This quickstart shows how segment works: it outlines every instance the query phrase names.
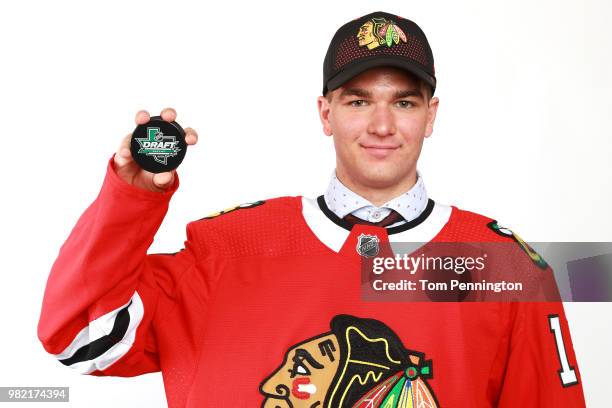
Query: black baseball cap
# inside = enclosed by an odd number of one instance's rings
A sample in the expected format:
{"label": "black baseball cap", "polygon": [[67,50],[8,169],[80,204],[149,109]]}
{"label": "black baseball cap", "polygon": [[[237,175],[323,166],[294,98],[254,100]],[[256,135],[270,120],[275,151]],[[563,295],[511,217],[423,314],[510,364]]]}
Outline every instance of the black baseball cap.
{"label": "black baseball cap", "polygon": [[374,12],[348,22],[338,29],[331,41],[324,60],[323,71],[323,95],[330,91],[335,89],[359,74],[371,68],[385,66],[397,67],[408,71],[428,84],[435,93],[436,83],[433,55],[431,49],[424,33],[418,25],[412,21],[399,16],[384,12]]}

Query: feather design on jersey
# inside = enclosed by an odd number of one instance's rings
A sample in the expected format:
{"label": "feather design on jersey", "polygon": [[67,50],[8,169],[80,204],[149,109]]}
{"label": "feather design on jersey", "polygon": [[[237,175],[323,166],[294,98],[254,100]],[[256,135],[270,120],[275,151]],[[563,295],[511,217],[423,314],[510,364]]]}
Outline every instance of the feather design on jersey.
{"label": "feather design on jersey", "polygon": [[417,378],[413,380],[408,379],[404,372],[399,372],[376,386],[360,399],[352,408],[436,408],[437,406],[431,393],[421,378]]}
{"label": "feather design on jersey", "polygon": [[433,408],[437,407],[434,399],[430,391],[422,380],[416,382],[415,403],[415,408]]}
{"label": "feather design on jersey", "polygon": [[373,388],[367,393],[358,401],[354,404],[353,408],[371,408],[380,407],[385,398],[388,394],[397,380],[403,376],[401,372],[390,377]]}

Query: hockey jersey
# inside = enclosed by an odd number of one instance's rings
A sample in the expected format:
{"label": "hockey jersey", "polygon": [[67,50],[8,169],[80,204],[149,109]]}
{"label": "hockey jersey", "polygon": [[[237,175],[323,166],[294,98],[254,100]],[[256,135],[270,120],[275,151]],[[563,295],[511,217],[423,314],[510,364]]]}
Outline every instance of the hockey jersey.
{"label": "hockey jersey", "polygon": [[324,408],[379,407],[584,407],[584,394],[562,302],[515,303],[493,302],[366,302],[360,294],[360,268],[365,236],[374,236],[381,242],[502,242],[512,239],[492,230],[490,218],[431,201],[420,217],[404,225],[387,229],[368,225],[349,225],[326,208],[324,201],[297,196],[276,198],[235,207],[188,224],[184,249],[174,254],[146,254],[179,182],[163,193],[148,192],[123,182],[114,172],[111,158],[100,194],[81,216],[61,250],[48,279],[37,333],[45,349],[64,365],[84,374],[128,377],[161,370],[169,407],[315,407]]}

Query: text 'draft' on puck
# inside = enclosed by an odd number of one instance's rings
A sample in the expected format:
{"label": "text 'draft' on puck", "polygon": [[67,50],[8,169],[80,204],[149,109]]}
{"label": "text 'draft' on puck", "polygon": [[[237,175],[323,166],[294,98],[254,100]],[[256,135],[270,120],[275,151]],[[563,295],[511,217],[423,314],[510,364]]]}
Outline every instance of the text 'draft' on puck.
{"label": "text 'draft' on puck", "polygon": [[142,169],[154,173],[159,173],[173,170],[177,168],[184,159],[187,149],[187,145],[185,141],[185,133],[181,126],[176,122],[169,122],[164,120],[159,116],[155,116],[150,118],[149,122],[137,126],[132,135],[131,142],[131,153],[133,158]]}

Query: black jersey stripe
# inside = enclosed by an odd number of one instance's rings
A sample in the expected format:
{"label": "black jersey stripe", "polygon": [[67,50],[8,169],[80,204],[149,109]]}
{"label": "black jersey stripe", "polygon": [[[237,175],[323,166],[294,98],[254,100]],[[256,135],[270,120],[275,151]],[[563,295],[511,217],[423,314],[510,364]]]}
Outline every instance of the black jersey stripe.
{"label": "black jersey stripe", "polygon": [[[429,199],[426,207],[418,217],[408,222],[392,227],[387,228],[387,234],[390,235],[402,232],[408,230],[417,226],[424,222],[427,219],[434,209],[435,203],[432,199]],[[327,207],[323,194],[317,198],[317,202],[321,210],[325,215],[329,219],[337,225],[349,231],[351,231],[353,224],[339,217]]]}
{"label": "black jersey stripe", "polygon": [[130,315],[128,309],[133,301],[130,300],[129,304],[118,312],[114,322],[112,330],[109,334],[99,338],[80,348],[69,358],[58,360],[64,365],[69,366],[81,362],[95,359],[103,354],[124,338],[130,323]]}

